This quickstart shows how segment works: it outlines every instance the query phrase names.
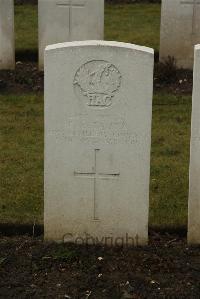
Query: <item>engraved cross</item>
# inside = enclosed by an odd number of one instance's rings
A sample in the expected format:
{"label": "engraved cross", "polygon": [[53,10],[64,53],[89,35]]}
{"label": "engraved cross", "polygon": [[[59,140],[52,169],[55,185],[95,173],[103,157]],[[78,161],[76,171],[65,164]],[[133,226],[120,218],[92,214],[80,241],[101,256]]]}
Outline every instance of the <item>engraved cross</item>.
{"label": "engraved cross", "polygon": [[192,27],[192,34],[194,37],[195,33],[195,29],[197,14],[197,6],[200,5],[200,1],[198,0],[181,0],[181,2],[179,3],[186,5],[193,5],[193,12]]}
{"label": "engraved cross", "polygon": [[80,8],[84,8],[86,0],[57,0],[56,5],[61,8],[68,8],[69,10],[69,36],[71,36],[71,31],[72,23],[71,25],[73,14],[73,9]]}
{"label": "engraved cross", "polygon": [[94,165],[91,172],[83,172],[75,171],[74,174],[77,177],[79,177],[87,179],[92,179],[93,181],[93,197],[94,201],[93,206],[93,220],[99,220],[98,214],[97,211],[97,183],[99,179],[104,180],[113,179],[117,179],[120,175],[120,173],[118,172],[108,172],[110,173],[103,172],[99,172],[97,168],[97,161],[98,151],[99,153],[100,149],[95,149],[94,152]]}

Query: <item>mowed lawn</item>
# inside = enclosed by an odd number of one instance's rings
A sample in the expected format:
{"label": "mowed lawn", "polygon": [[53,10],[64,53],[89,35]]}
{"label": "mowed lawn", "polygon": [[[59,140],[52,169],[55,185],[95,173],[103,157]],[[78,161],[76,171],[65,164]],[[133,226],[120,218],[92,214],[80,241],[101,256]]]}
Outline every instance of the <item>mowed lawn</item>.
{"label": "mowed lawn", "polygon": [[[126,5],[106,5],[105,10],[105,40],[113,40],[134,43],[140,45],[152,47],[158,52],[159,46],[160,16],[160,4],[128,4]],[[38,31],[37,6],[29,5],[15,6],[15,19],[16,41],[16,51],[22,51],[27,50],[36,52],[38,43]]]}
{"label": "mowed lawn", "polygon": [[[43,137],[44,133],[43,126],[43,94],[37,95],[31,93],[20,95],[14,95],[10,94],[0,95],[0,115],[1,145],[0,154],[1,160],[0,185],[1,194],[0,207],[0,223],[42,223],[43,219]],[[150,225],[162,227],[177,227],[186,225],[187,219],[188,175],[191,102],[191,96],[175,96],[171,94],[161,93],[154,95],[152,134],[151,176],[150,189]],[[153,47],[158,50],[159,44],[160,4],[136,4],[134,5],[107,5],[105,16],[105,35],[107,40],[116,40],[135,43]],[[16,51],[37,51],[37,6],[25,5],[16,7],[15,13],[16,35]]]}

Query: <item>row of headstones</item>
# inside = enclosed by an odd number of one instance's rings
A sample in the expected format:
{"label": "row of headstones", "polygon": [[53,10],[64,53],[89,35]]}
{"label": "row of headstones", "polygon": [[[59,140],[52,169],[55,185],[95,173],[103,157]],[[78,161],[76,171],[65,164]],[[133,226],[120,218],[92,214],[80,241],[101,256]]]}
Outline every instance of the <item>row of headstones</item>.
{"label": "row of headstones", "polygon": [[[45,239],[68,242],[111,245],[145,245],[148,241],[149,187],[152,109],[153,79],[153,72],[154,60],[153,49],[125,43],[100,41],[80,41],[47,46],[45,53],[45,203],[44,207]],[[200,103],[200,44],[195,49],[195,59],[193,105],[191,149],[188,239],[191,244],[200,243]]]}
{"label": "row of headstones", "polygon": [[[99,40],[104,38],[104,0],[38,0],[38,17],[39,39],[39,69],[43,69],[44,59],[44,50],[47,45],[77,40]],[[14,41],[15,37],[14,30],[14,0],[0,0],[0,69],[15,69],[15,48]]]}
{"label": "row of headstones", "polygon": [[[52,44],[70,41],[81,40],[103,40],[104,34],[104,0],[38,0],[39,30],[39,68],[43,70],[43,60],[44,50],[47,45]],[[176,59],[178,67],[193,68],[193,45],[200,43],[200,0],[162,0],[161,30],[160,47],[160,60],[165,61],[170,56]],[[0,69],[13,69],[15,66],[14,27],[14,7],[13,0],[0,0]]]}

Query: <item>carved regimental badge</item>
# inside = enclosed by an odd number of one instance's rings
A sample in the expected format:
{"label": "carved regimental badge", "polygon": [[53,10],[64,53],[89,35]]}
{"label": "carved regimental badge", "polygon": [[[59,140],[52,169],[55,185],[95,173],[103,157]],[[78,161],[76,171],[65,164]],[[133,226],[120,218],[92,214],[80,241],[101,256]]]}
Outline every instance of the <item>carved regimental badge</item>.
{"label": "carved regimental badge", "polygon": [[121,84],[121,75],[118,69],[112,64],[106,61],[100,60],[94,60],[86,63],[79,68],[75,75],[74,82],[73,82],[76,94],[80,97],[86,101],[86,103],[89,107],[104,108],[111,106],[113,103],[114,97],[116,93],[119,89]]}

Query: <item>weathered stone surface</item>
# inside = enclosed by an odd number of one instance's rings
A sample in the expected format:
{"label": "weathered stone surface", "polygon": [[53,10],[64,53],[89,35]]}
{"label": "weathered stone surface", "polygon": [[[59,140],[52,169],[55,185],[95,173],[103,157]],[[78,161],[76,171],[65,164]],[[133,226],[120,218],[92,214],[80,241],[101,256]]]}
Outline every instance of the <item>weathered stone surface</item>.
{"label": "weathered stone surface", "polygon": [[190,164],[190,181],[189,202],[189,214],[188,237],[188,242],[194,244],[200,244],[200,158],[199,160],[200,154],[200,45],[196,45],[195,50],[194,76],[193,96],[192,107],[192,127],[191,144],[191,148],[190,153],[191,151]]}
{"label": "weathered stone surface", "polygon": [[200,0],[162,0],[161,27],[160,50],[160,60],[164,61],[170,56],[176,58],[177,66],[180,67],[192,69],[193,67],[193,59],[194,45],[200,43]]}
{"label": "weathered stone surface", "polygon": [[14,30],[14,5],[13,0],[1,0],[0,3],[0,69],[14,69],[15,67],[15,61]]}
{"label": "weathered stone surface", "polygon": [[80,40],[80,41],[84,40],[103,39],[104,37],[104,0],[38,0],[39,20],[39,66],[41,70],[43,68],[44,50],[47,45],[71,41]]}
{"label": "weathered stone surface", "polygon": [[148,238],[149,182],[152,108],[153,67],[153,49],[123,43],[96,41],[87,41],[59,44],[47,47],[45,58],[45,213],[44,217],[45,227],[45,240],[82,242],[91,243],[98,242],[110,245],[122,242],[135,245],[139,244],[146,245]]}

